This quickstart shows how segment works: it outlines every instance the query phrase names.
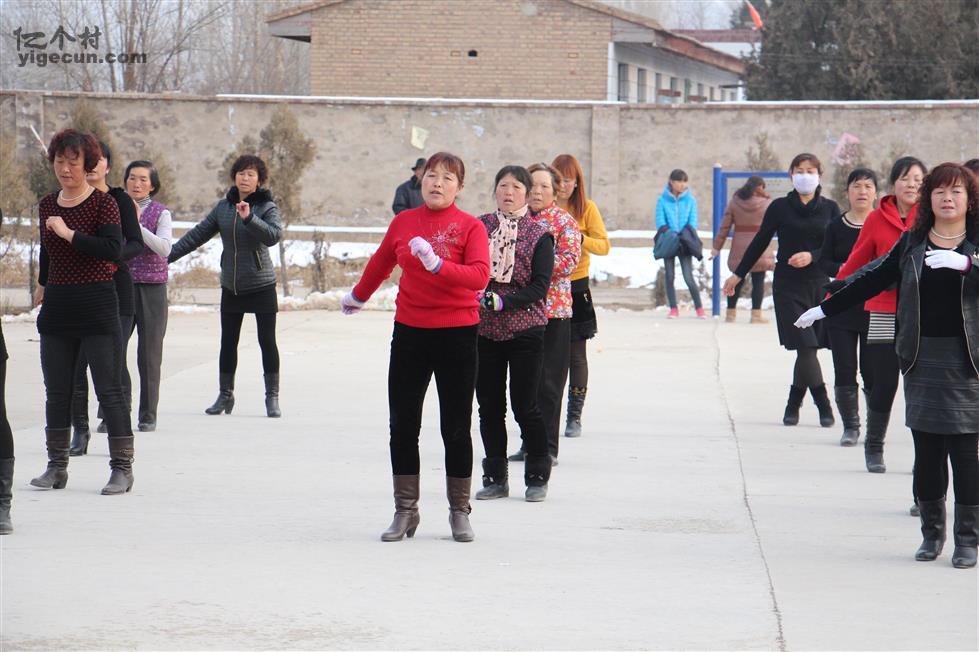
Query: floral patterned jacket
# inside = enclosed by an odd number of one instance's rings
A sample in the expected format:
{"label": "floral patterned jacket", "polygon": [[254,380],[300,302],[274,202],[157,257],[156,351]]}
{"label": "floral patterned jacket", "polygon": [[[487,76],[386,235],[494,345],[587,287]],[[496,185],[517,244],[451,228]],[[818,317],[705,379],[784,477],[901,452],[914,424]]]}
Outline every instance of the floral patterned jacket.
{"label": "floral patterned jacket", "polygon": [[545,223],[554,240],[555,262],[552,275],[551,285],[547,293],[546,306],[548,319],[572,317],[571,276],[581,258],[581,235],[575,218],[555,203],[537,213],[531,212],[532,216]]}

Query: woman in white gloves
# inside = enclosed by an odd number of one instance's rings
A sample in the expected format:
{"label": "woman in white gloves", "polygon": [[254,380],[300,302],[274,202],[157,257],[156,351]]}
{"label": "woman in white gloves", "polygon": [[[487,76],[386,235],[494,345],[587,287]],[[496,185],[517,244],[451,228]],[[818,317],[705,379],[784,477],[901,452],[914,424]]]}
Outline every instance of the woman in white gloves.
{"label": "woman in white gloves", "polygon": [[932,561],[941,553],[946,537],[946,464],[951,460],[955,500],[953,565],[958,568],[974,568],[977,556],[977,515],[979,511],[979,463],[976,456],[979,437],[979,183],[966,167],[947,162],[935,168],[923,181],[917,220],[887,254],[851,275],[842,289],[801,316],[795,325],[805,329],[824,317],[836,315],[897,283],[898,287],[896,349],[905,381],[906,423],[913,433],[915,449],[914,481],[917,488],[923,541],[916,554],[916,560]]}
{"label": "woman in white gloves", "polygon": [[428,159],[421,182],[424,205],[400,212],[392,221],[377,251],[370,259],[359,283],[340,301],[343,314],[356,313],[398,265],[402,270],[396,304],[388,380],[390,443],[396,513],[390,527],[382,535],[383,541],[398,541],[413,536],[419,522],[418,508],[420,463],[418,443],[424,397],[433,374],[438,390],[451,530],[455,541],[473,541],[474,535],[469,522],[472,465],[471,414],[476,381],[479,310],[478,293],[485,289],[489,278],[489,242],[483,223],[455,206],[456,195],[463,188],[465,169],[461,158],[441,151]]}

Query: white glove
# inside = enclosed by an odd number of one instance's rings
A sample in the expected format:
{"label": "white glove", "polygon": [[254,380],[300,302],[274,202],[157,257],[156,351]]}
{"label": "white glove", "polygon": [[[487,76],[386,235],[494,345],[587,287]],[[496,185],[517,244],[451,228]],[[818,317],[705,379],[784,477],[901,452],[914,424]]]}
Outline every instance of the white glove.
{"label": "white glove", "polygon": [[363,307],[366,304],[356,298],[352,291],[350,291],[342,297],[340,304],[342,313],[346,315],[354,314],[360,311]]}
{"label": "white glove", "polygon": [[960,272],[964,272],[969,268],[970,262],[968,257],[964,255],[951,250],[934,249],[925,252],[925,264],[932,269],[939,269],[944,268],[953,269]]}
{"label": "white glove", "polygon": [[416,236],[409,241],[409,247],[412,254],[418,258],[427,271],[437,273],[443,260],[435,253],[430,243],[421,237]]}
{"label": "white glove", "polygon": [[817,321],[825,318],[825,314],[819,305],[804,312],[794,324],[798,328],[803,329],[808,328],[814,324]]}

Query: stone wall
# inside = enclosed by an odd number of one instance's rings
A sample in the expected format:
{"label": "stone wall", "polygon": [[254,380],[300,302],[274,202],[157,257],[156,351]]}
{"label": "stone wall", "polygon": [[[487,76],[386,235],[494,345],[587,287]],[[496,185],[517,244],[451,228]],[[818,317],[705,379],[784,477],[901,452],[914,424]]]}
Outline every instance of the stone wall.
{"label": "stone wall", "polygon": [[[766,133],[782,167],[799,151],[811,151],[824,160],[828,187],[832,176],[832,153],[843,132],[860,137],[867,162],[878,169],[895,154],[914,154],[930,164],[979,156],[979,101],[920,103],[799,104],[627,105],[613,103],[400,101],[254,97],[190,97],[175,95],[89,94],[113,132],[117,161],[124,162],[154,152],[165,158],[176,178],[162,180],[172,189],[177,219],[200,219],[219,196],[217,172],[223,159],[244,134],[258,134],[277,104],[287,103],[317,147],[316,159],[303,178],[305,220],[321,224],[382,225],[389,221],[394,188],[409,176],[414,158],[444,149],[460,154],[467,165],[466,185],[459,204],[474,214],[492,208],[491,184],[496,171],[503,164],[548,161],[564,151],[577,155],[587,173],[590,191],[612,229],[649,229],[656,199],[673,167],[686,169],[701,207],[702,228],[709,227],[712,167],[719,162],[727,169],[743,169],[747,150],[756,134]],[[23,151],[37,151],[29,127],[33,125],[46,140],[66,125],[78,93],[0,91],[0,131],[15,134]],[[429,133],[421,151],[410,144],[413,126]]]}

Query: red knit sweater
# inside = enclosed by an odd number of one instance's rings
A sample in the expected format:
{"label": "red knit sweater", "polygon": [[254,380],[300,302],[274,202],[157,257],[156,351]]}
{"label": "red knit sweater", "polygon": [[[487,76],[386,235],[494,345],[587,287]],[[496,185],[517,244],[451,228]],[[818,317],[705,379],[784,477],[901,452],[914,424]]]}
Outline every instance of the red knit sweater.
{"label": "red knit sweater", "polygon": [[[836,278],[841,280],[846,278],[867,264],[886,254],[900,237],[903,232],[913,226],[919,205],[914,205],[905,220],[901,220],[894,195],[888,195],[881,199],[877,209],[870,213],[864,223],[856,243],[847,260],[837,274]],[[885,291],[866,302],[864,307],[867,311],[891,313],[896,313],[896,288]]]}
{"label": "red knit sweater", "polygon": [[[353,289],[354,297],[365,302],[390,275],[396,264],[402,268],[396,305],[395,321],[405,325],[420,328],[443,328],[471,326],[479,323],[479,306],[477,293],[485,289],[489,278],[489,245],[487,231],[478,219],[462,211],[454,205],[436,212],[425,205],[400,212],[391,223],[378,249],[371,258],[360,281]],[[418,235],[429,242],[443,262],[437,274],[430,273],[410,251],[409,241]]]}

